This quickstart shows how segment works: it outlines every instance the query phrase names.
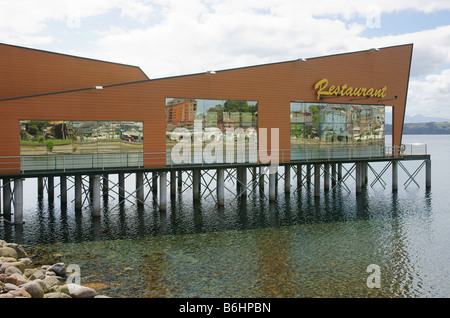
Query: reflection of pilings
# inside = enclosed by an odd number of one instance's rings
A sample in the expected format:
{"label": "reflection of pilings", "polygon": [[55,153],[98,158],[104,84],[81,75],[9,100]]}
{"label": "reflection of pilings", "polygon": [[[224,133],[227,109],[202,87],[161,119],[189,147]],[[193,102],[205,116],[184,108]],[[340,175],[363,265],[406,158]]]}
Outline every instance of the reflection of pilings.
{"label": "reflection of pilings", "polygon": [[23,179],[15,179],[14,182],[14,223],[17,224],[22,224],[23,222]]}

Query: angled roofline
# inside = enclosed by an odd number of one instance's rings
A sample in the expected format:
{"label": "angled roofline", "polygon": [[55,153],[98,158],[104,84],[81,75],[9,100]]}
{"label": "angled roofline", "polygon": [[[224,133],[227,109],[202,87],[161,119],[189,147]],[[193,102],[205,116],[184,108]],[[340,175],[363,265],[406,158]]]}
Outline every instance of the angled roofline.
{"label": "angled roofline", "polygon": [[16,48],[22,49],[39,52],[58,55],[68,57],[86,60],[105,63],[118,65],[139,69],[143,75],[149,79],[150,79],[144,71],[138,66],[121,63],[114,62],[97,59],[78,56],[69,54],[56,52],[33,48],[16,45],[0,42],[0,45]]}
{"label": "angled roofline", "polygon": [[[96,85],[93,87],[88,87],[69,90],[51,92],[38,94],[22,96],[13,97],[2,99],[0,99],[0,102],[14,100],[30,98],[46,96],[53,95],[68,93],[97,89]],[[143,80],[130,82],[111,84],[101,86],[102,89],[111,87],[127,85],[141,83],[153,81],[149,79],[147,80]]]}
{"label": "angled roofline", "polygon": [[[215,73],[223,72],[252,68],[282,64],[297,62],[300,58],[296,59],[276,62],[272,62],[261,64],[231,68],[228,69],[214,70]],[[328,55],[305,58],[306,61],[316,59],[326,58],[343,55],[367,52],[374,50],[374,48],[370,48],[372,49],[367,49],[363,50],[348,52],[332,54]],[[206,74],[209,72],[207,71],[204,72],[187,74],[170,76],[166,77],[154,78],[151,80],[163,80],[167,79],[176,78]],[[386,49],[407,46],[413,46],[413,43],[407,43],[409,44],[394,45],[385,47],[377,48],[377,50],[381,50]]]}
{"label": "angled roofline", "polygon": [[[119,86],[136,84],[138,83],[151,82],[161,80],[165,80],[177,78],[188,77],[192,76],[205,75],[209,73],[206,70],[205,72],[171,76],[151,79],[143,72],[142,73],[149,79],[144,80],[120,83],[105,85],[101,87],[105,88]],[[0,99],[0,102],[11,100],[30,98],[51,95],[61,94],[87,90],[96,89],[96,87],[85,87],[87,88],[82,88],[70,90],[51,92],[24,96],[20,96],[2,99]],[[277,62],[248,66],[239,67],[214,71],[216,73],[252,68],[281,64],[291,63],[300,61],[298,59],[292,60]],[[309,60],[325,58],[343,55],[367,52],[374,50],[373,48],[369,49],[350,52],[340,53],[316,57],[306,58],[306,60]],[[42,51],[43,52],[56,54],[78,58],[85,59],[102,62],[140,68],[136,66],[98,60],[58,53],[47,51]],[[413,43],[406,44],[396,45],[385,47],[375,49],[380,50],[399,47],[410,46],[413,48]],[[17,46],[1,43],[0,45],[6,45],[15,47],[19,47]],[[42,50],[33,49],[29,50],[41,51]],[[30,49],[25,47],[24,47],[26,49]]]}

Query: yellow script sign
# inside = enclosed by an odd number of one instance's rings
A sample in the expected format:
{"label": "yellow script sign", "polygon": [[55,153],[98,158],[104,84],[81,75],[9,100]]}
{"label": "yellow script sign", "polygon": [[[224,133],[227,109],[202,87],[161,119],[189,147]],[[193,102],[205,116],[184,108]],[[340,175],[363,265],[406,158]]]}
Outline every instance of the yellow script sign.
{"label": "yellow script sign", "polygon": [[387,85],[379,89],[359,87],[350,87],[346,84],[339,86],[331,85],[327,91],[328,85],[328,79],[323,79],[316,83],[315,88],[317,91],[318,100],[320,100],[321,96],[333,95],[338,96],[344,96],[373,97],[384,98],[386,95]]}

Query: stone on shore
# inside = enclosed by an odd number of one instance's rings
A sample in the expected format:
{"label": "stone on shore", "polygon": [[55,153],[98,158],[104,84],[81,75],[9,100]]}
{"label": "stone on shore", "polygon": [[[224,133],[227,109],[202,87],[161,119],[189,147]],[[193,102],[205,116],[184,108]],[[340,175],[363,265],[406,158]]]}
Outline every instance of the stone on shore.
{"label": "stone on shore", "polygon": [[[22,246],[0,240],[0,298],[110,298],[106,296],[97,295],[96,289],[87,286],[83,286],[75,284],[68,284],[67,277],[67,266],[63,263],[58,263],[51,265],[34,266],[32,260],[28,258],[26,253]],[[102,289],[107,288],[106,284],[92,284],[98,289]]]}
{"label": "stone on shore", "polygon": [[64,276],[66,273],[67,266],[63,263],[58,263],[56,264],[55,264],[48,269],[48,271],[52,271],[57,274],[56,275],[60,276]]}
{"label": "stone on shore", "polygon": [[14,248],[3,246],[5,247],[0,247],[0,257],[10,257],[16,259],[18,258],[18,254]]}
{"label": "stone on shore", "polygon": [[76,284],[70,283],[72,284],[67,284],[67,286],[69,291],[69,295],[74,298],[91,298],[95,297],[97,293],[94,289]]}
{"label": "stone on shore", "polygon": [[32,298],[43,298],[44,296],[44,291],[40,285],[36,282],[29,282],[22,286],[22,287],[24,290],[30,294]]}
{"label": "stone on shore", "polygon": [[64,293],[56,292],[52,292],[54,293],[48,293],[44,295],[44,298],[72,298],[72,297]]}

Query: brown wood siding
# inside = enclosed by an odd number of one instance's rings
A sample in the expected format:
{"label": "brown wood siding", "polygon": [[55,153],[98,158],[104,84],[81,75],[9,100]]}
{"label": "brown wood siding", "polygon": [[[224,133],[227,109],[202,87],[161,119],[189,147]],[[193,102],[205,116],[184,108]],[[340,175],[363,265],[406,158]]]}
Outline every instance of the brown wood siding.
{"label": "brown wood siding", "polygon": [[137,67],[82,58],[66,55],[30,49],[2,44],[0,44],[0,100],[2,99],[33,95],[91,87],[144,80],[148,79],[146,75]]}
{"label": "brown wood siding", "polygon": [[[201,74],[148,81],[140,83],[109,87],[99,90],[89,90],[6,101],[0,102],[0,109],[4,115],[0,119],[5,134],[0,135],[0,156],[16,156],[20,155],[19,136],[19,119],[66,120],[127,120],[144,122],[144,153],[166,153],[165,124],[165,97],[247,100],[255,100],[259,102],[258,117],[258,128],[280,128],[280,149],[290,149],[290,101],[316,102],[317,98],[314,86],[317,81],[327,77],[331,85],[341,85],[346,83],[350,86],[376,88],[387,86],[387,95],[384,99],[398,98],[384,103],[375,98],[353,102],[347,97],[339,97],[320,101],[335,103],[380,104],[393,105],[393,144],[400,145],[403,124],[412,50],[412,45],[403,45],[372,51],[364,51],[311,59],[306,61],[296,61],[222,71],[212,74]],[[165,166],[164,160],[155,155],[146,155],[146,167]],[[270,148],[270,138],[268,142]]]}

